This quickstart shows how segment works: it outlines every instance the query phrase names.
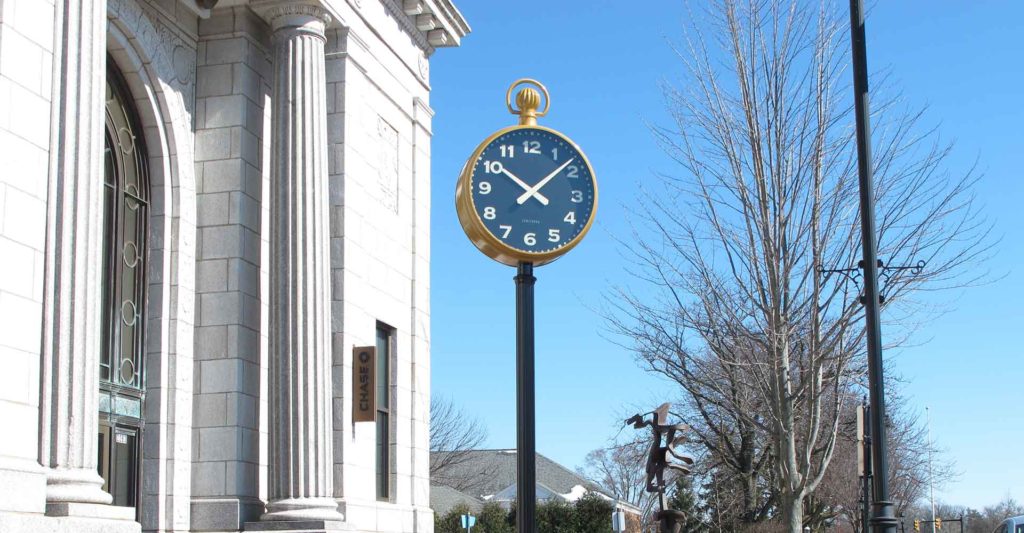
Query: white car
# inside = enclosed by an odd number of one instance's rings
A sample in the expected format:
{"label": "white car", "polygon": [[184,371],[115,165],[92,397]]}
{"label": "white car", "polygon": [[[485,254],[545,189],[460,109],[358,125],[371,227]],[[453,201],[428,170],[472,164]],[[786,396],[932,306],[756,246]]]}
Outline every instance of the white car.
{"label": "white car", "polygon": [[1024,533],[1024,515],[1008,518],[1001,523],[994,531],[994,533]]}

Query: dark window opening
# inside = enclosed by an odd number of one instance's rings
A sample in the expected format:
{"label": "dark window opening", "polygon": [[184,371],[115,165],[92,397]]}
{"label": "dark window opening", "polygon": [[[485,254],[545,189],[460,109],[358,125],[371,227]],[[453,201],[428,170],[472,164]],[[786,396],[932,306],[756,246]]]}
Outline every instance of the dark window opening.
{"label": "dark window opening", "polygon": [[394,352],[394,329],[378,322],[376,332],[377,363],[376,372],[376,396],[377,402],[376,425],[376,491],[377,499],[381,501],[390,501],[391,495],[391,447],[392,443],[391,432],[391,383],[390,374]]}

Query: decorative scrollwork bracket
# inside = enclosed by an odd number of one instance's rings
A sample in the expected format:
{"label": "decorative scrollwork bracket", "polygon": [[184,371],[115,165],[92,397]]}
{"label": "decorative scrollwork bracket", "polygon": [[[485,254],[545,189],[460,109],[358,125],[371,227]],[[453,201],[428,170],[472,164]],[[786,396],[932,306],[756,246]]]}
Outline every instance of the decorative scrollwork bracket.
{"label": "decorative scrollwork bracket", "polygon": [[[862,259],[855,267],[826,269],[819,264],[816,269],[817,273],[823,277],[825,283],[835,274],[842,276],[844,284],[854,284],[859,294],[858,299],[862,306],[865,302],[862,285],[864,265]],[[923,259],[912,265],[890,266],[885,265],[883,261],[878,259],[879,303],[885,303],[889,284],[896,272],[908,271],[913,275],[918,275],[925,269],[926,263]]]}

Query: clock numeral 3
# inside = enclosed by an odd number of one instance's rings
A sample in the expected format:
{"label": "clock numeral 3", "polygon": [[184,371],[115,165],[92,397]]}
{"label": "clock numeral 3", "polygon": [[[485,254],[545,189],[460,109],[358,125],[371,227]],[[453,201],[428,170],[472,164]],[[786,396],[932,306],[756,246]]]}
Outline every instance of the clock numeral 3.
{"label": "clock numeral 3", "polygon": [[573,190],[572,193],[571,201],[574,203],[582,203],[583,200],[582,191],[578,190]]}

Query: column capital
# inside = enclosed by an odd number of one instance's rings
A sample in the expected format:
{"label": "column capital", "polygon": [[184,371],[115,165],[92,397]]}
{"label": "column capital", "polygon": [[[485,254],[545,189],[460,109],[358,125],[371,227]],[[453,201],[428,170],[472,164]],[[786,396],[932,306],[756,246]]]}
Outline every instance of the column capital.
{"label": "column capital", "polygon": [[265,1],[252,4],[253,10],[267,22],[275,33],[281,30],[295,30],[309,32],[323,37],[327,25],[333,20],[329,12],[318,0],[309,0],[305,1]]}

